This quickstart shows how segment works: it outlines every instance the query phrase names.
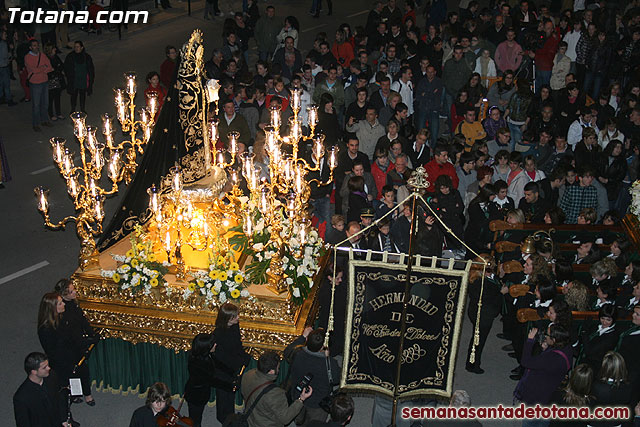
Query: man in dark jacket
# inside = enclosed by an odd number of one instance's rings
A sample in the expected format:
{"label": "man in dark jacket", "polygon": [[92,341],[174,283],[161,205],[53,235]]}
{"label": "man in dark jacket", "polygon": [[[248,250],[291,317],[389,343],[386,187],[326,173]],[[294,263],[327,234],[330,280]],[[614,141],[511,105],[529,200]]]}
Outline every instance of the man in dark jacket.
{"label": "man in dark jacket", "polygon": [[426,78],[421,79],[418,83],[416,90],[416,103],[417,107],[416,122],[416,128],[419,130],[425,127],[428,120],[431,135],[431,146],[434,147],[437,141],[439,130],[439,116],[442,108],[443,92],[444,88],[442,80],[436,76],[436,67],[429,65],[426,71]]}
{"label": "man in dark jacket", "polygon": [[[14,413],[17,427],[57,427],[61,425],[62,420],[58,410],[57,384],[49,378],[50,370],[48,359],[44,353],[34,352],[26,356],[24,363],[24,369],[28,376],[17,390],[13,397]],[[62,426],[69,427],[65,421]]]}
{"label": "man in dark jacket", "polygon": [[[304,401],[312,395],[313,391],[311,385],[308,390],[303,390],[299,397],[289,405],[284,389],[275,387],[265,393],[260,399],[249,416],[248,423],[250,427],[280,427],[290,424],[303,408]],[[260,356],[256,369],[252,369],[243,375],[241,385],[241,391],[245,401],[246,408],[250,408],[264,388],[275,382],[279,370],[280,358],[274,351],[267,351]]]}
{"label": "man in dark jacket", "polygon": [[[325,331],[322,327],[310,332],[307,337],[301,336],[288,346],[285,350],[285,356],[291,361],[290,384],[294,385],[299,384],[305,375],[312,375],[310,386],[315,392],[304,401],[305,412],[304,417],[305,424],[312,420],[326,421],[327,413],[319,405],[320,401],[331,393],[333,386],[339,382],[340,369],[335,359],[331,358],[328,350],[323,347]],[[296,399],[303,395],[293,386],[290,390],[290,397]],[[306,341],[305,347],[300,346]]]}
{"label": "man in dark jacket", "polygon": [[247,146],[252,145],[253,141],[251,135],[247,122],[242,115],[236,113],[233,101],[234,100],[228,99],[223,101],[222,110],[219,120],[219,125],[218,129],[219,135],[219,144],[224,147],[227,147],[228,143],[228,133],[235,131],[240,133],[238,140],[238,142],[242,142]]}

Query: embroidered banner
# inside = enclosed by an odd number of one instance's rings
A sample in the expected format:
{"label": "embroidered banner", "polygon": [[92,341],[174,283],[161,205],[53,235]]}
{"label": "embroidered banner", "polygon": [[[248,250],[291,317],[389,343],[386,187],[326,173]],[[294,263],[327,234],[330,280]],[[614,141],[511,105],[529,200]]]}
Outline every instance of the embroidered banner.
{"label": "embroidered banner", "polygon": [[452,392],[455,363],[463,317],[463,313],[470,262],[456,262],[456,268],[438,268],[432,258],[417,258],[411,273],[410,296],[406,320],[407,325],[402,356],[398,352],[401,326],[401,318],[406,276],[406,263],[359,260],[349,258],[349,291],[348,295],[344,361],[340,387],[355,390],[367,390],[393,396],[397,357],[403,358],[399,387],[400,396],[433,395],[449,397]]}

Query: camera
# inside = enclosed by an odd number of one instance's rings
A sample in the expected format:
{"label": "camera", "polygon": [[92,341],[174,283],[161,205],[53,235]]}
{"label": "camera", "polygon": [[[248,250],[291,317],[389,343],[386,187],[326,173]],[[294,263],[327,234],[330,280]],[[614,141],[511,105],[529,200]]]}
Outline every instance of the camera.
{"label": "camera", "polygon": [[310,384],[313,378],[313,374],[307,372],[296,386],[296,390],[300,393],[302,393]]}

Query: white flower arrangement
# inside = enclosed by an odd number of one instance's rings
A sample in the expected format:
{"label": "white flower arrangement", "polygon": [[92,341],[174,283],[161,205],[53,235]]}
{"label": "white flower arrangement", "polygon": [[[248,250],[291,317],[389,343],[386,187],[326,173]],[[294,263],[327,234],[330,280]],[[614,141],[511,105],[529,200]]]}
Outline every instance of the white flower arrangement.
{"label": "white flower arrangement", "polygon": [[112,254],[113,259],[122,264],[114,270],[102,270],[100,276],[110,278],[123,290],[129,289],[134,293],[141,291],[147,295],[151,293],[151,289],[160,286],[165,286],[166,282],[164,276],[167,272],[167,262],[162,263],[158,262],[152,248],[152,244],[143,232],[141,227],[137,225],[130,238],[131,244],[131,249],[124,255],[120,255]]}
{"label": "white flower arrangement", "polygon": [[[263,284],[268,282],[267,274],[271,272],[271,261],[277,253],[281,255],[283,275],[294,303],[301,304],[309,294],[313,286],[313,277],[318,271],[320,267],[318,262],[322,254],[323,248],[323,243],[316,230],[313,229],[307,232],[303,244],[300,239],[304,224],[293,223],[287,218],[283,217],[281,221],[282,227],[279,240],[286,242],[282,247],[278,247],[271,238],[272,231],[270,227],[255,227],[251,236],[245,236],[241,224],[232,230],[238,233],[229,240],[236,250],[243,250],[252,256],[252,262],[247,266],[246,271],[252,283]],[[255,224],[265,223],[260,217]]]}
{"label": "white flower arrangement", "polygon": [[184,299],[188,298],[191,294],[195,293],[204,297],[207,304],[216,300],[221,304],[229,300],[234,301],[243,298],[254,299],[246,288],[247,285],[245,273],[241,270],[237,262],[233,259],[231,254],[224,256],[210,257],[208,269],[203,271],[198,271],[193,274],[194,280],[189,283],[183,294]]}

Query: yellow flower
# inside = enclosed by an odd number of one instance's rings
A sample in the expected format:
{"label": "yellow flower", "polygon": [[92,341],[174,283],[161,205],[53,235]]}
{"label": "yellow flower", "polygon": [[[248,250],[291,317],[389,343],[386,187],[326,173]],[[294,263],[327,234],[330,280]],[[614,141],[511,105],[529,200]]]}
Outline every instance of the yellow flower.
{"label": "yellow flower", "polygon": [[234,299],[238,298],[241,294],[241,292],[237,289],[235,289],[231,291],[231,297]]}
{"label": "yellow flower", "polygon": [[112,277],[112,278],[115,283],[119,283],[121,279],[120,275],[118,273],[114,273]]}
{"label": "yellow flower", "polygon": [[149,254],[148,258],[147,258],[149,262],[155,262],[157,259],[154,253],[150,253],[152,254]]}
{"label": "yellow flower", "polygon": [[217,260],[217,265],[221,265],[224,264],[225,260],[224,257],[220,256],[219,256]]}
{"label": "yellow flower", "polygon": [[135,255],[133,249],[131,249],[126,252],[126,256],[130,258],[134,256]]}
{"label": "yellow flower", "polygon": [[205,285],[204,281],[200,280],[197,280],[197,282],[196,280],[197,286],[201,288],[205,286]]}
{"label": "yellow flower", "polygon": [[195,283],[192,282],[188,284],[188,289],[193,292],[196,288],[196,287]]}
{"label": "yellow flower", "polygon": [[221,271],[218,277],[219,280],[223,282],[225,282],[228,278],[227,273],[223,271]]}
{"label": "yellow flower", "polygon": [[155,287],[158,286],[158,282],[159,283],[157,278],[152,278],[149,283],[150,283],[151,287]]}
{"label": "yellow flower", "polygon": [[137,250],[139,251],[143,251],[145,248],[144,244],[140,243],[139,242],[136,246]]}
{"label": "yellow flower", "polygon": [[235,271],[238,270],[239,270],[239,266],[238,263],[234,262],[231,262],[230,265],[230,269]]}
{"label": "yellow flower", "polygon": [[131,263],[131,266],[135,268],[136,267],[140,264],[139,263],[137,259],[132,259],[130,263]]}
{"label": "yellow flower", "polygon": [[216,280],[219,278],[219,274],[218,270],[211,270],[208,275],[211,279],[215,281]]}
{"label": "yellow flower", "polygon": [[243,278],[240,274],[237,274],[236,276],[235,274],[234,281],[238,284],[242,283],[244,279]]}
{"label": "yellow flower", "polygon": [[151,270],[150,273],[151,277],[153,278],[157,278],[159,274],[159,272],[155,270]]}
{"label": "yellow flower", "polygon": [[131,267],[127,264],[123,264],[120,268],[121,268],[121,271],[125,273],[129,271]]}
{"label": "yellow flower", "polygon": [[211,288],[210,289],[213,295],[218,295],[219,292],[213,287]]}

